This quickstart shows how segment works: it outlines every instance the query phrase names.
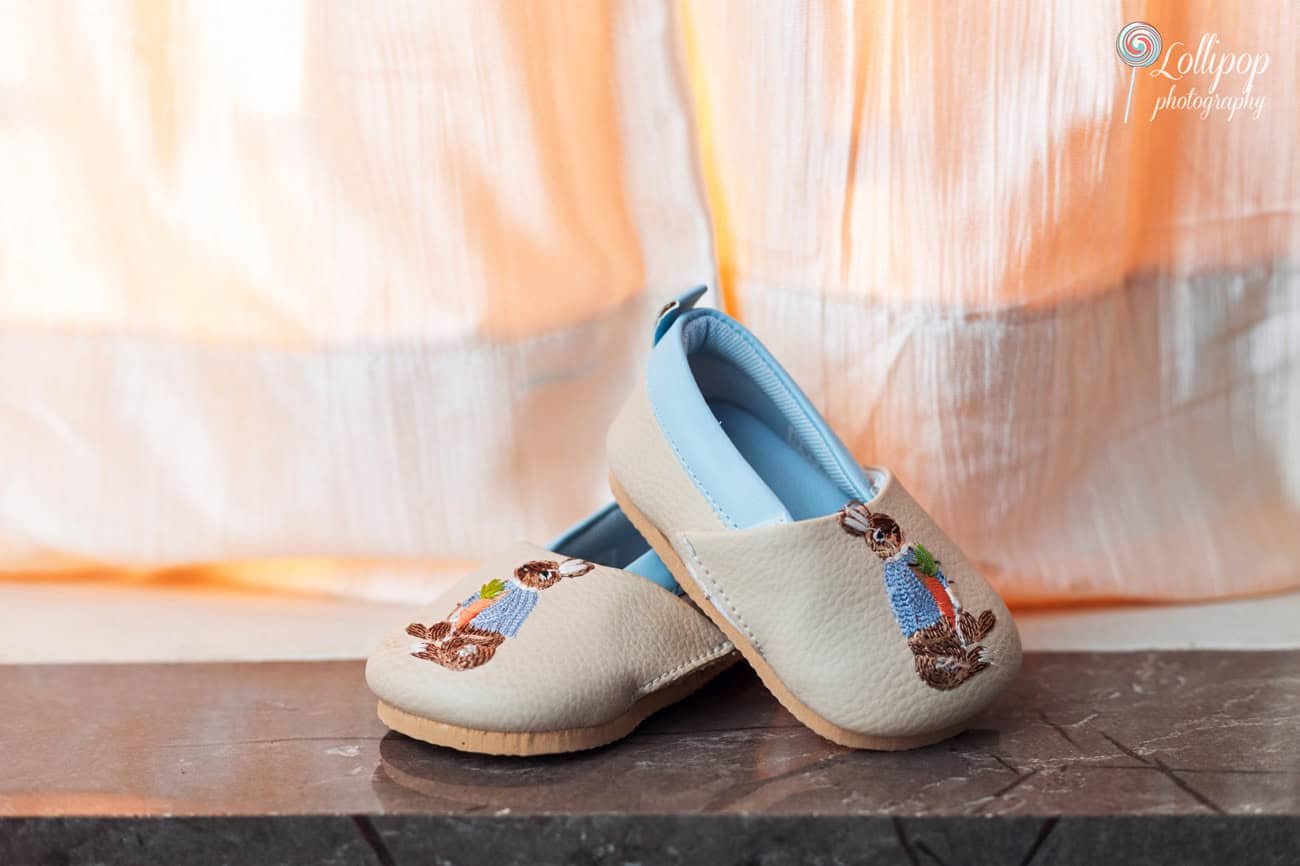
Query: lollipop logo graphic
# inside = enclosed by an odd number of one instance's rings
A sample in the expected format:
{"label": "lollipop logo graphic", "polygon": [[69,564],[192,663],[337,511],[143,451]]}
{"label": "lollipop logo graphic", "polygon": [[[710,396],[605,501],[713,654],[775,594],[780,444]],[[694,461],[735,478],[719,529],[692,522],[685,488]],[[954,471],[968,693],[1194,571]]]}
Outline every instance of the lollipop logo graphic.
{"label": "lollipop logo graphic", "polygon": [[1136,69],[1150,66],[1156,62],[1161,54],[1162,44],[1159,32],[1150,24],[1138,21],[1125,25],[1118,34],[1116,45],[1116,51],[1122,62],[1131,67],[1130,80],[1124,118],[1124,124],[1128,122],[1135,80]]}

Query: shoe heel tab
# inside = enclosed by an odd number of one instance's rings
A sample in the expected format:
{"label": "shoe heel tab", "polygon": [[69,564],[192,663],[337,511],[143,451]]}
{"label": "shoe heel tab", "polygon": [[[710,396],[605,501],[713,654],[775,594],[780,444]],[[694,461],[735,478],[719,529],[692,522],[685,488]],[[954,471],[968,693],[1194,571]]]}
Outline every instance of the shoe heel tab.
{"label": "shoe heel tab", "polygon": [[693,288],[679,295],[665,305],[660,311],[655,322],[652,346],[656,345],[672,326],[680,315],[692,309],[708,289],[704,284]]}

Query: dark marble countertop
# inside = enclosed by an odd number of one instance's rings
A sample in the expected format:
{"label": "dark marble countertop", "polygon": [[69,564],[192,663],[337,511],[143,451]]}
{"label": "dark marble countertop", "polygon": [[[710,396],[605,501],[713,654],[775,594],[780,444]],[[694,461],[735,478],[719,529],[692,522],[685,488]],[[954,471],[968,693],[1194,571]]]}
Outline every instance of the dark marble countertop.
{"label": "dark marble countertop", "polygon": [[906,864],[1035,863],[1127,862],[1300,863],[1300,651],[1029,654],[1018,684],[961,737],[922,750],[899,753],[855,752],[832,745],[797,724],[741,665],[683,704],[662,712],[621,743],[591,752],[535,759],[480,757],[441,749],[389,733],[376,718],[359,662],[0,667],[0,863],[182,862],[438,863],[896,863]]}

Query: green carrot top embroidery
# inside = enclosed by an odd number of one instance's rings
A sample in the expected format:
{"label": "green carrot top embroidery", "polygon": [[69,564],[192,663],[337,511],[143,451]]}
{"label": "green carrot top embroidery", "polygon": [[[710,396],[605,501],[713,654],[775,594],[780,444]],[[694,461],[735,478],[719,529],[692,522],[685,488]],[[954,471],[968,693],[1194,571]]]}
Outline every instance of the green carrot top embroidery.
{"label": "green carrot top embroidery", "polygon": [[937,576],[938,572],[938,565],[932,553],[920,543],[913,543],[912,548],[918,569],[924,574],[928,576]]}
{"label": "green carrot top embroidery", "polygon": [[480,597],[483,599],[492,599],[500,595],[507,590],[507,584],[502,579],[492,579],[483,585],[480,590]]}

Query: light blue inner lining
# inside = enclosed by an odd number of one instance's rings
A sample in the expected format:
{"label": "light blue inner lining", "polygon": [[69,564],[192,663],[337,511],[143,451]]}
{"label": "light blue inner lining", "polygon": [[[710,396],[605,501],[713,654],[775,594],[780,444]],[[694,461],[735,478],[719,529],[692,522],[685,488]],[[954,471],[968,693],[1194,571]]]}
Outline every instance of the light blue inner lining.
{"label": "light blue inner lining", "polygon": [[689,476],[727,525],[738,528],[817,517],[835,512],[851,499],[871,500],[875,486],[789,376],[752,335],[728,316],[712,309],[695,309],[678,315],[651,355],[647,378],[651,401],[660,427]]}
{"label": "light blue inner lining", "polygon": [[616,503],[611,503],[577,524],[548,545],[548,549],[558,554],[635,573],[680,596],[681,590],[669,571],[618,507]]}
{"label": "light blue inner lining", "polygon": [[845,494],[798,450],[780,436],[763,420],[743,407],[724,400],[708,400],[709,406],[730,440],[784,505],[793,520],[810,519],[839,510],[846,502]]}

